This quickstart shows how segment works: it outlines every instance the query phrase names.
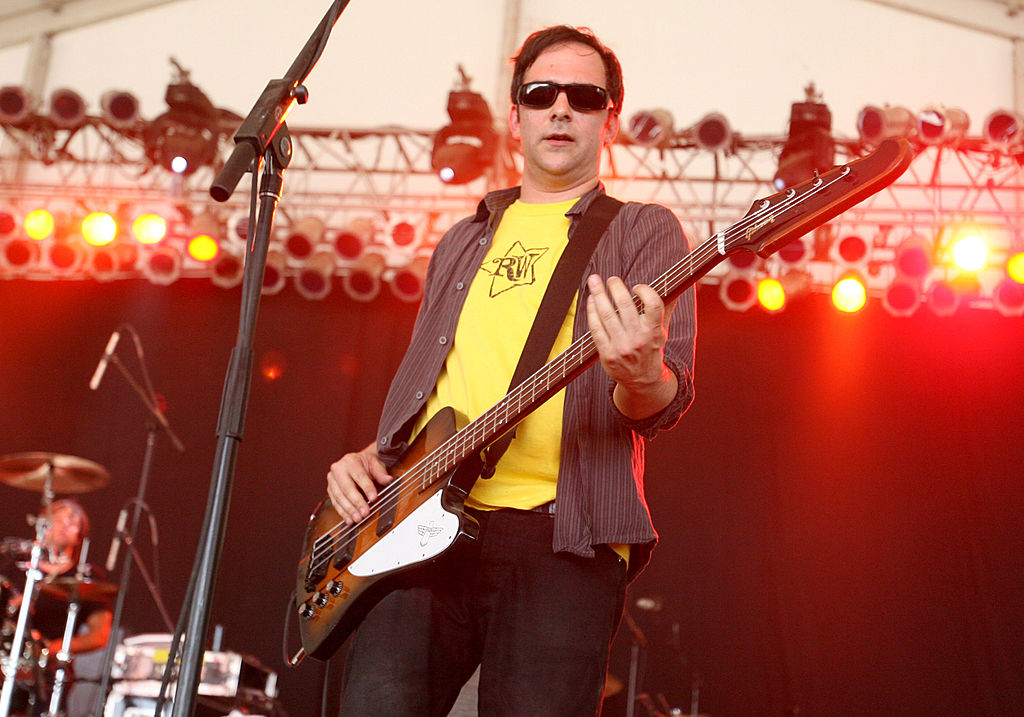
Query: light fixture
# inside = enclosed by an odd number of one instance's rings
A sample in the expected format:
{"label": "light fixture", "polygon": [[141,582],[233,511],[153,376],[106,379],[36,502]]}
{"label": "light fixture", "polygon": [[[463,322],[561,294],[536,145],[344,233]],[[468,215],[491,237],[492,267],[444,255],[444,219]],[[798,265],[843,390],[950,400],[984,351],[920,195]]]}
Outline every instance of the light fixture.
{"label": "light fixture", "polygon": [[40,245],[36,240],[14,238],[8,241],[0,249],[0,263],[10,274],[21,275],[35,268],[40,256]]}
{"label": "light fixture", "polygon": [[728,309],[735,311],[746,311],[757,302],[757,288],[752,276],[745,272],[728,272],[722,279],[719,286],[719,298]]}
{"label": "light fixture", "polygon": [[0,239],[5,239],[13,236],[18,230],[22,222],[19,217],[13,209],[5,208],[0,208]]}
{"label": "light fixture", "polygon": [[777,313],[783,310],[792,300],[804,295],[810,290],[811,282],[811,274],[801,270],[793,270],[787,272],[778,278],[762,278],[757,285],[757,301],[762,308],[770,313]]}
{"label": "light fixture", "polygon": [[49,110],[49,117],[55,126],[64,129],[75,129],[83,125],[86,120],[86,103],[80,94],[68,88],[58,88],[50,95]]}
{"label": "light fixture", "polygon": [[422,297],[426,273],[429,264],[431,252],[429,249],[421,249],[414,255],[406,265],[397,268],[391,273],[388,283],[391,291],[399,299],[406,302],[417,302]]}
{"label": "light fixture", "polygon": [[1006,277],[998,283],[993,292],[993,304],[1002,315],[1010,317],[1021,316],[1024,312],[1024,286]]}
{"label": "light fixture", "polygon": [[805,88],[806,100],[792,104],[787,139],[779,155],[778,168],[773,180],[773,186],[778,191],[794,186],[832,168],[834,161],[834,142],[831,135],[831,113],[812,84]]}
{"label": "light fixture", "polygon": [[711,112],[702,117],[693,127],[690,131],[697,146],[706,151],[714,153],[728,149],[732,145],[733,135],[729,122],[723,114],[716,112]]}
{"label": "light fixture", "polygon": [[923,143],[930,145],[948,145],[955,146],[966,135],[969,124],[969,116],[960,108],[947,108],[937,105],[930,105],[922,110],[917,116],[917,130],[918,136]]}
{"label": "light fixture", "polygon": [[134,129],[141,119],[139,101],[132,93],[120,90],[109,90],[101,96],[100,102],[102,117],[107,124],[116,130],[124,132]]}
{"label": "light fixture", "polygon": [[847,272],[834,284],[831,294],[833,306],[845,313],[855,313],[863,308],[867,298],[866,285],[862,277],[856,272]]}
{"label": "light fixture", "polygon": [[153,246],[142,258],[140,270],[144,277],[154,284],[166,286],[174,282],[180,277],[183,259],[180,250],[173,246],[164,243]]}
{"label": "light fixture", "polygon": [[81,234],[87,243],[93,246],[102,246],[111,243],[116,237],[118,233],[118,227],[117,222],[111,214],[106,212],[91,212],[81,221]]}
{"label": "light fixture", "polygon": [[303,264],[313,256],[322,240],[325,232],[325,222],[318,217],[309,215],[293,223],[291,227],[284,235],[282,249],[291,264],[296,265]]}
{"label": "light fixture", "polygon": [[379,250],[371,248],[364,253],[344,274],[342,278],[342,286],[348,296],[357,301],[366,302],[373,300],[379,293],[382,274],[386,264],[384,254]]}
{"label": "light fixture", "polygon": [[26,235],[35,240],[40,241],[49,237],[54,233],[55,225],[55,219],[51,212],[45,209],[35,209],[25,215],[24,223],[24,227]]}
{"label": "light fixture", "polygon": [[959,294],[949,282],[942,281],[938,281],[933,283],[927,292],[927,301],[929,306],[934,313],[939,316],[949,316],[953,314],[959,306],[960,300]]}
{"label": "light fixture", "polygon": [[57,276],[67,276],[78,271],[85,264],[86,253],[81,243],[74,238],[70,238],[62,240],[53,240],[44,246],[42,259],[45,267]]}
{"label": "light fixture", "polygon": [[373,242],[374,232],[374,226],[372,220],[367,217],[357,217],[348,222],[345,227],[334,234],[332,241],[336,253],[342,265],[349,265],[357,260],[362,254],[366,246]]}
{"label": "light fixture", "polygon": [[869,260],[869,243],[859,231],[838,236],[829,246],[829,256],[832,261],[844,267],[853,268],[864,268]]}
{"label": "light fixture", "polygon": [[877,146],[885,139],[893,137],[912,138],[916,132],[916,120],[912,112],[908,108],[897,106],[887,106],[881,107],[870,105],[865,107],[859,112],[856,123],[859,136],[864,143],[873,146]]}
{"label": "light fixture", "polygon": [[983,127],[983,137],[992,147],[1008,154],[1024,149],[1024,115],[1008,110],[1001,109],[993,112],[986,118]]}
{"label": "light fixture", "polygon": [[460,77],[455,89],[449,93],[447,111],[452,123],[439,130],[434,139],[430,165],[444,183],[456,185],[470,182],[478,178],[494,163],[498,142],[498,135],[493,125],[492,115],[484,98],[479,94],[469,89],[470,79],[459,65],[458,70]]}
{"label": "light fixture", "polygon": [[627,126],[627,132],[629,136],[635,143],[645,147],[664,147],[668,145],[674,134],[674,120],[671,113],[665,109],[660,108],[656,109],[639,111],[632,116]]}
{"label": "light fixture", "polygon": [[898,276],[899,276],[921,285],[930,274],[933,266],[934,250],[932,242],[923,236],[915,234],[903,240],[896,249],[893,263]]}
{"label": "light fixture", "polygon": [[921,291],[918,283],[904,278],[897,278],[887,287],[882,298],[883,307],[892,315],[904,317],[912,315],[917,309],[921,302]]}
{"label": "light fixture", "polygon": [[150,123],[143,132],[143,139],[147,156],[153,164],[182,175],[190,175],[203,166],[212,165],[216,158],[220,131],[219,121],[220,113],[201,89],[189,82],[189,73],[171,59],[177,70],[177,74],[165,93],[165,100],[169,109]]}
{"label": "light fixture", "polygon": [[295,287],[299,294],[309,300],[321,300],[331,293],[332,285],[332,278],[335,267],[335,259],[332,252],[323,251],[315,254],[297,271],[293,279]]}
{"label": "light fixture", "polygon": [[37,98],[19,86],[9,85],[0,87],[0,124],[17,126],[25,123],[33,114],[38,104]]}
{"label": "light fixture", "polygon": [[244,275],[244,262],[241,256],[234,251],[226,250],[220,252],[210,265],[210,277],[213,284],[222,288],[231,288],[241,283]]}
{"label": "light fixture", "polygon": [[269,250],[267,253],[266,261],[261,289],[261,293],[265,295],[271,295],[279,293],[284,288],[286,281],[286,268],[287,260],[285,256],[282,252],[275,250]]}

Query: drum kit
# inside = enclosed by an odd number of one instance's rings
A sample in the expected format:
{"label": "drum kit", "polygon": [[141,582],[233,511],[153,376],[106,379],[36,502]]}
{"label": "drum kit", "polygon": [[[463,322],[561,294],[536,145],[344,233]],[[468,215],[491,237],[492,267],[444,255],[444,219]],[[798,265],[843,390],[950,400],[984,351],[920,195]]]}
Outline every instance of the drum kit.
{"label": "drum kit", "polygon": [[[118,591],[118,586],[92,578],[87,563],[88,539],[84,539],[76,571],[42,570],[46,564],[59,562],[46,538],[52,526],[51,505],[56,494],[79,494],[98,489],[110,482],[109,472],[95,462],[72,456],[43,452],[31,452],[0,457],[0,484],[40,493],[42,506],[38,516],[29,520],[35,527],[35,539],[0,538],[0,568],[8,574],[0,574],[0,664],[3,676],[3,688],[0,694],[0,717],[16,715],[46,715],[53,717],[64,714],[63,700],[72,681],[71,656],[66,647],[75,633],[80,609],[87,603],[109,604]],[[30,628],[35,606],[42,598],[67,609],[60,651],[51,655],[44,637]],[[23,581],[13,579],[19,573],[24,573]]]}

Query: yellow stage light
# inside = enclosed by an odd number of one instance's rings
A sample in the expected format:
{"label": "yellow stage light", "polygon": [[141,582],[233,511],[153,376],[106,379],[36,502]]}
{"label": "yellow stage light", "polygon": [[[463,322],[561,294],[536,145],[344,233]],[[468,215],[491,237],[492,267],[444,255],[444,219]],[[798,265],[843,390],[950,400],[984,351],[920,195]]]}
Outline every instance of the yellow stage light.
{"label": "yellow stage light", "polygon": [[1024,252],[1017,252],[1010,256],[1007,262],[1006,272],[1008,276],[1014,281],[1018,283],[1024,283]]}
{"label": "yellow stage light", "polygon": [[781,282],[773,278],[765,278],[758,283],[757,292],[758,301],[764,309],[771,312],[775,312],[780,310],[785,306],[786,300],[786,294]]}
{"label": "yellow stage light", "polygon": [[133,234],[138,242],[145,244],[155,244],[160,242],[166,237],[167,231],[167,222],[162,216],[151,213],[145,213],[137,217],[134,221],[132,227]]}
{"label": "yellow stage light", "polygon": [[117,234],[118,229],[116,221],[110,214],[103,212],[92,212],[83,219],[81,226],[82,237],[90,244],[94,246],[103,246],[113,241]]}
{"label": "yellow stage light", "polygon": [[55,222],[53,215],[48,211],[44,209],[37,209],[27,214],[24,220],[25,233],[32,239],[40,241],[47,238],[54,232]]}
{"label": "yellow stage light", "polygon": [[206,234],[198,234],[190,239],[187,247],[188,253],[193,259],[204,262],[212,261],[219,253],[219,244],[214,238]]}
{"label": "yellow stage light", "polygon": [[965,233],[956,240],[952,248],[953,259],[957,266],[966,271],[976,271],[982,268],[987,260],[988,248],[980,233],[972,231]]}
{"label": "yellow stage light", "polygon": [[866,304],[866,289],[864,284],[857,276],[847,275],[838,281],[834,286],[832,292],[832,300],[837,309],[849,313],[859,311]]}

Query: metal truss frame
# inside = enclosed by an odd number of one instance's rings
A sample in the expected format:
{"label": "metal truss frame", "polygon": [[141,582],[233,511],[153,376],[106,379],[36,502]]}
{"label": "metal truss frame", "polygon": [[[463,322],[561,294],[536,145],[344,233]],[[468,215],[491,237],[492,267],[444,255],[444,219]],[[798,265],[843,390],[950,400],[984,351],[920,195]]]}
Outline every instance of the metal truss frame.
{"label": "metal truss frame", "polygon": [[[414,225],[423,242],[429,245],[454,221],[474,211],[477,201],[488,189],[515,183],[522,161],[506,139],[493,166],[483,177],[462,186],[444,185],[429,166],[435,131],[395,127],[375,128],[292,128],[294,152],[280,209],[286,223],[314,213],[329,226],[342,227],[353,217],[368,216],[379,226],[402,220]],[[247,200],[242,189],[224,206],[213,202],[206,193],[216,168],[204,168],[185,178],[153,165],[146,156],[141,131],[116,131],[94,116],[76,130],[55,129],[41,118],[25,127],[0,127],[5,157],[0,202],[22,206],[42,202],[81,206],[172,203],[187,207],[189,215],[211,210],[224,216],[246,210]],[[876,257],[892,257],[898,243],[912,234],[928,235],[940,247],[957,224],[970,223],[988,229],[1000,252],[1020,249],[1024,224],[1024,151],[1011,155],[987,145],[979,138],[967,138],[955,146],[916,146],[911,169],[892,186],[835,219],[826,230],[831,237],[854,231],[871,237]],[[693,238],[707,237],[739,220],[758,198],[773,194],[772,180],[785,136],[742,137],[736,134],[726,151],[708,152],[680,136],[664,147],[647,147],[625,141],[608,146],[602,161],[602,178],[611,193],[625,200],[660,202],[674,211]],[[844,162],[870,151],[858,141],[836,139],[837,162]],[[815,258],[822,289],[843,267],[830,266],[819,250]],[[728,269],[724,267],[705,278],[713,283]],[[227,157],[227,139],[221,136],[220,157]],[[776,272],[771,261],[762,263],[764,273]],[[880,270],[878,282],[892,280],[888,273]]]}

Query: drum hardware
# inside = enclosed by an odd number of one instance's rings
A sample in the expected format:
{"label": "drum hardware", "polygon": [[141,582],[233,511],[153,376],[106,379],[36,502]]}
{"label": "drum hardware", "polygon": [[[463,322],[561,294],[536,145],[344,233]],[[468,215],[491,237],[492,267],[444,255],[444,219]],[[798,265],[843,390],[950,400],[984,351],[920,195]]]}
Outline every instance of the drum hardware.
{"label": "drum hardware", "polygon": [[[89,546],[89,539],[85,538],[82,542],[82,548],[75,578],[72,582],[77,584],[72,588],[69,605],[68,614],[62,639],[60,651],[56,654],[57,669],[50,701],[48,714],[53,717],[61,714],[61,705],[67,685],[70,680],[70,655],[69,646],[74,635],[82,597],[79,587],[84,581],[86,562]],[[53,584],[43,582],[40,587]]]}
{"label": "drum hardware", "polygon": [[[41,564],[46,550],[49,563],[57,562],[54,555],[45,546],[45,538],[52,525],[51,508],[55,493],[82,493],[106,486],[111,476],[102,466],[86,459],[49,452],[33,452],[8,455],[0,458],[0,483],[41,493],[42,511],[29,522],[35,527],[35,538],[31,543],[27,564],[18,566],[26,571],[23,595],[3,672],[3,686],[0,692],[0,717],[9,717],[19,676],[19,667],[26,650],[37,646],[37,641],[29,636],[27,628],[33,602],[44,580]],[[70,643],[81,597],[78,583],[84,582],[84,558],[89,543],[83,540],[83,551],[74,588],[64,579],[50,580],[58,583],[53,589],[64,595],[74,594],[65,628],[65,635],[58,661],[57,679],[49,713],[57,716],[65,684],[69,678],[68,650],[63,646]],[[35,668],[47,665],[50,655],[40,647],[38,656],[29,656]],[[15,544],[5,541],[9,549],[23,551],[25,542]],[[42,691],[42,679],[36,679],[37,691]]]}
{"label": "drum hardware", "polygon": [[36,521],[36,538],[31,553],[29,569],[27,570],[24,597],[21,604],[8,658],[2,690],[0,694],[0,717],[9,717],[18,675],[18,664],[25,642],[26,630],[36,583],[42,580],[43,575],[39,568],[42,557],[43,539],[50,525],[49,517],[49,505],[52,500],[52,493],[49,480],[44,491],[45,517]]}

